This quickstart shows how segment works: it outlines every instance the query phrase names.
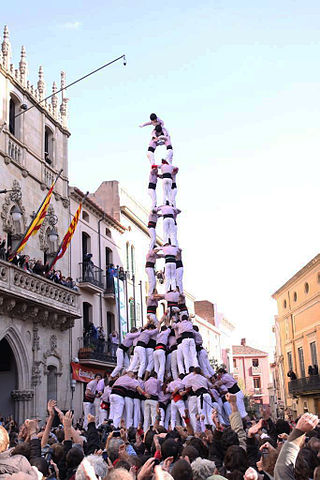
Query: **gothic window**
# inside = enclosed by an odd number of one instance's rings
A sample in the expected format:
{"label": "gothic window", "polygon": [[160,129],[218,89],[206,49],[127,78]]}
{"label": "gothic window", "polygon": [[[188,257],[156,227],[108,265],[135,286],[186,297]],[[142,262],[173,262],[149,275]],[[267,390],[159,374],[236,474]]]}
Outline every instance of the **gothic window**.
{"label": "gothic window", "polygon": [[57,367],[51,365],[47,367],[47,401],[52,400],[57,400]]}
{"label": "gothic window", "polygon": [[45,126],[44,146],[44,156],[45,160],[49,165],[53,164],[53,133],[49,127]]}
{"label": "gothic window", "polygon": [[16,105],[13,99],[14,98],[10,98],[9,105],[9,130],[12,135],[15,135],[15,126]]}

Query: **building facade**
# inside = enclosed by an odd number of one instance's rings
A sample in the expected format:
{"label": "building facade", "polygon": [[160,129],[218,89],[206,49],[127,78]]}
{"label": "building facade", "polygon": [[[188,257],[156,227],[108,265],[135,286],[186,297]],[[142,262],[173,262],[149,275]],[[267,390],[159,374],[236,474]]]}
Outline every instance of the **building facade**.
{"label": "building facade", "polygon": [[[296,416],[308,411],[318,414],[320,413],[320,378],[318,374],[318,354],[320,335],[320,255],[317,255],[274,293],[273,297],[277,302],[278,315],[275,320],[275,328],[277,348],[277,360],[285,388],[284,396],[286,413]],[[282,391],[278,388],[278,394],[282,399]]]}
{"label": "building facade", "polygon": [[[1,45],[0,66],[0,173],[1,189],[9,191],[0,194],[0,236],[5,243],[0,262],[0,379],[7,387],[0,392],[0,402],[2,415],[14,414],[18,422],[32,415],[45,416],[48,398],[56,398],[61,408],[66,409],[72,407],[72,398],[70,384],[71,380],[69,363],[64,360],[70,358],[71,329],[80,316],[79,293],[66,287],[29,272],[5,260],[4,251],[9,247],[15,249],[48,191],[51,183],[62,168],[61,176],[57,182],[47,215],[38,234],[30,239],[22,253],[30,256],[30,263],[40,260],[44,263],[53,257],[69,223],[68,176],[68,139],[70,135],[67,126],[67,99],[62,95],[58,99],[56,83],[52,87],[53,96],[50,101],[43,101],[47,92],[42,67],[39,68],[38,82],[36,86],[31,85],[27,77],[26,49],[22,47],[18,68],[14,68],[11,57],[11,48],[8,30],[5,26]],[[61,261],[60,269],[67,275],[68,269],[68,256]],[[65,74],[61,73],[61,86],[65,86]]]}
{"label": "building facade", "polygon": [[269,395],[268,388],[270,381],[270,371],[269,366],[268,353],[262,351],[255,348],[251,347],[246,344],[246,339],[241,339],[241,345],[235,345],[232,347],[233,353],[233,375],[239,382],[244,392],[254,404],[269,404]]}

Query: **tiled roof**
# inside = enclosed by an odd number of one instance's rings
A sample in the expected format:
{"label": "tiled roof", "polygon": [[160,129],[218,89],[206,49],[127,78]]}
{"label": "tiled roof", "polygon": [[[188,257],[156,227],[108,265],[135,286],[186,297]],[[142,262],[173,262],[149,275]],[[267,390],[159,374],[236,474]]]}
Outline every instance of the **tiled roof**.
{"label": "tiled roof", "polygon": [[234,346],[232,346],[232,351],[234,356],[251,355],[251,356],[256,355],[267,355],[267,352],[262,351],[251,347],[250,346],[236,345]]}

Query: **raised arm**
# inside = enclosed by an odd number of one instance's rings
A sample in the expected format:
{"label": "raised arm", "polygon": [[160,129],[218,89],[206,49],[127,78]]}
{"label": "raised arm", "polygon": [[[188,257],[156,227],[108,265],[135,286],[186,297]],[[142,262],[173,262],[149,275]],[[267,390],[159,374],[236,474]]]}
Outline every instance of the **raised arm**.
{"label": "raised arm", "polygon": [[55,410],[54,409],[56,405],[56,401],[54,400],[49,400],[47,407],[49,415],[41,441],[41,448],[44,448],[45,446],[48,442],[49,435],[51,430],[55,414]]}

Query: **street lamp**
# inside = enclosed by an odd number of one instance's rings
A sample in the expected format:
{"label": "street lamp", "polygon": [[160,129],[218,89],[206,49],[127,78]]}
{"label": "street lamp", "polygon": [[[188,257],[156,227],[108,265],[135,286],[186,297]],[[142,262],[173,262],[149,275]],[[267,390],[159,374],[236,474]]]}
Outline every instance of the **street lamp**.
{"label": "street lamp", "polygon": [[55,228],[53,226],[48,235],[49,242],[50,241],[53,245],[56,242],[58,238],[58,234]]}
{"label": "street lamp", "polygon": [[21,220],[22,214],[22,213],[18,205],[14,205],[14,206],[11,211],[12,218],[14,222],[19,222]]}

